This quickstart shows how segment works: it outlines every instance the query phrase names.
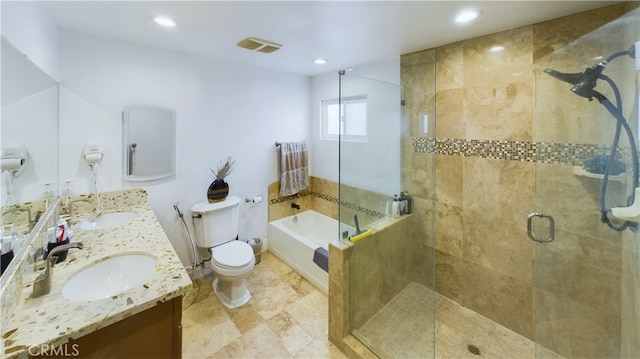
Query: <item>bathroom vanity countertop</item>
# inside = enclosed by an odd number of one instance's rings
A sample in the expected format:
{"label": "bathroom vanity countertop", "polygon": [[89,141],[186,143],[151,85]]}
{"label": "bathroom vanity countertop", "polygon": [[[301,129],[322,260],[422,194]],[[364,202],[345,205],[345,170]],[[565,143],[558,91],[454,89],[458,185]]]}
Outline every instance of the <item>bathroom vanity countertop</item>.
{"label": "bathroom vanity countertop", "polygon": [[[10,358],[27,358],[29,354],[29,347],[34,354],[41,345],[57,346],[68,342],[70,338],[76,339],[150,308],[158,304],[185,294],[191,286],[191,280],[149,205],[146,203],[107,212],[126,211],[135,212],[139,215],[126,225],[100,230],[83,230],[75,226],[71,226],[75,234],[74,241],[84,243],[84,249],[70,249],[66,261],[52,267],[51,293],[38,298],[31,298],[33,282],[39,272],[31,271],[22,289],[21,300],[12,319],[2,329],[5,357]],[[124,254],[145,252],[157,258],[155,272],[142,284],[116,296],[89,302],[76,302],[65,299],[61,293],[63,286],[72,275],[97,261]]]}

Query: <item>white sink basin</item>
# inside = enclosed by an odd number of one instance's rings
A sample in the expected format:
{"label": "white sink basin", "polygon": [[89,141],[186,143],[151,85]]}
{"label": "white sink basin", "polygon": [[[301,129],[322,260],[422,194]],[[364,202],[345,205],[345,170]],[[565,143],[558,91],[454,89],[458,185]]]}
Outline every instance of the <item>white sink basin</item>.
{"label": "white sink basin", "polygon": [[110,213],[106,213],[96,219],[89,219],[81,221],[78,225],[79,229],[90,230],[99,230],[108,228],[127,224],[137,217],[139,215],[134,212],[114,212]]}
{"label": "white sink basin", "polygon": [[156,258],[150,254],[140,253],[130,253],[109,258],[95,263],[73,275],[65,284],[62,290],[62,295],[67,299],[73,301],[93,301],[111,297],[127,291],[132,288],[142,285],[149,276],[154,273],[156,265]]}

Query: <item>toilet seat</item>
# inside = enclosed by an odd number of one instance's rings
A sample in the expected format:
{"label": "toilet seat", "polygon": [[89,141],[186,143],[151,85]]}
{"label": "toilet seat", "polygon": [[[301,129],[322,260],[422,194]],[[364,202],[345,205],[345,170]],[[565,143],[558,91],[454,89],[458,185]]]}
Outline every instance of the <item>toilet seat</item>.
{"label": "toilet seat", "polygon": [[253,254],[253,250],[249,244],[241,241],[231,241],[213,248],[211,251],[211,262],[220,268],[232,270],[238,270],[248,266],[252,267],[255,262],[255,258]]}

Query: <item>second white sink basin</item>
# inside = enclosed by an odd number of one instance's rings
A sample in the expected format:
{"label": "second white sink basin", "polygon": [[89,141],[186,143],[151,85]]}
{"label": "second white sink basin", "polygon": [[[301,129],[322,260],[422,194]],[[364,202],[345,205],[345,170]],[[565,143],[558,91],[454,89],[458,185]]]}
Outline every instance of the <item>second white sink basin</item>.
{"label": "second white sink basin", "polygon": [[134,212],[112,212],[102,214],[99,218],[93,219],[88,219],[81,221],[78,225],[79,229],[92,230],[98,230],[127,224],[137,217],[139,215]]}
{"label": "second white sink basin", "polygon": [[69,278],[62,290],[62,295],[67,299],[73,301],[93,301],[111,297],[123,293],[130,289],[140,285],[155,271],[156,263],[156,258],[150,254],[140,253],[130,253],[116,256],[98,262],[78,272]]}

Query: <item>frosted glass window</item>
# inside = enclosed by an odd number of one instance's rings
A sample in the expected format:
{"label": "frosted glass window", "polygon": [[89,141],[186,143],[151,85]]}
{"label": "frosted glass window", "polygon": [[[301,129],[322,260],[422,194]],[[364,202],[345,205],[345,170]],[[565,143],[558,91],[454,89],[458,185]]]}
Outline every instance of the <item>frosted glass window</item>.
{"label": "frosted glass window", "polygon": [[326,112],[327,116],[326,123],[326,134],[331,135],[337,136],[340,132],[340,123],[341,125],[340,116],[340,107],[338,103],[326,104]]}
{"label": "frosted glass window", "polygon": [[353,96],[355,97],[344,98],[341,105],[337,99],[326,100],[322,100],[321,128],[321,139],[330,140],[337,140],[342,134],[342,140],[353,142],[367,142],[367,100],[366,96]]}

